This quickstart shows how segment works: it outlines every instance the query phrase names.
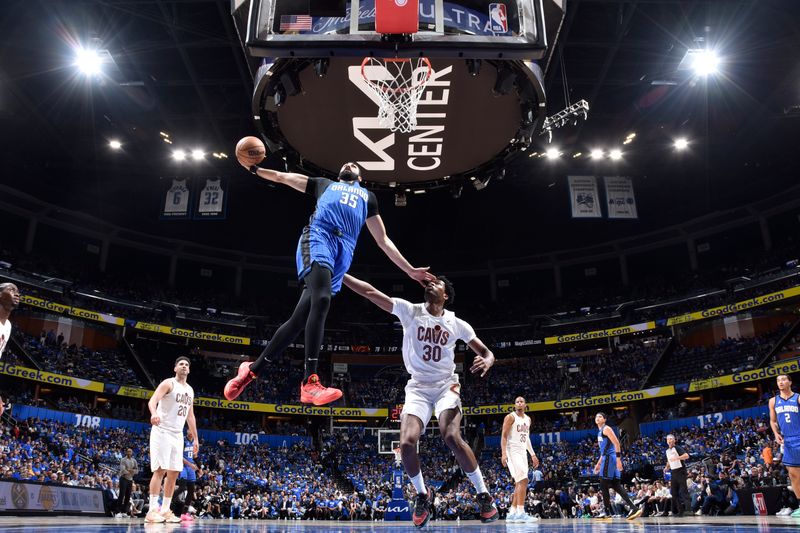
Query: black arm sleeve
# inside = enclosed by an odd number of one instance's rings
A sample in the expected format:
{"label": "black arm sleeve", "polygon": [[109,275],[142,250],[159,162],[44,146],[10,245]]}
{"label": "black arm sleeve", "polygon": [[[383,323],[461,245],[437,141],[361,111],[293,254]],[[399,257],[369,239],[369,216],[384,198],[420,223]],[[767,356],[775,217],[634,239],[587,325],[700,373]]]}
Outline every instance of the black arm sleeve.
{"label": "black arm sleeve", "polygon": [[309,177],[306,188],[305,193],[317,199],[322,195],[329,185],[330,185],[334,182],[326,178],[318,177]]}
{"label": "black arm sleeve", "polygon": [[676,445],[675,448],[675,450],[678,455],[679,456],[683,455],[686,453],[684,449],[683,448]]}
{"label": "black arm sleeve", "polygon": [[376,196],[372,191],[368,192],[367,214],[367,218],[369,218],[379,214],[378,201]]}

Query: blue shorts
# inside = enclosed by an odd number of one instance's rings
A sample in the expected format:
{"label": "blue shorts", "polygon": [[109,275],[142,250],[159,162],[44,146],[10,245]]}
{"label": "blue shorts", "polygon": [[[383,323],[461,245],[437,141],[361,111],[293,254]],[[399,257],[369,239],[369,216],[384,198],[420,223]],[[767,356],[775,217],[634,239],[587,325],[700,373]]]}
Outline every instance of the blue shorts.
{"label": "blue shorts", "polygon": [[302,280],[310,271],[312,266],[315,262],[331,271],[332,276],[331,283],[332,294],[337,294],[341,289],[343,277],[349,269],[354,254],[355,244],[344,238],[333,234],[328,230],[315,226],[307,226],[301,235],[296,252],[296,260],[298,279]]}
{"label": "blue shorts", "polygon": [[616,461],[617,460],[616,456],[611,456],[605,455],[601,457],[601,465],[599,474],[601,478],[611,480],[616,479],[620,479],[620,472],[617,468]]}
{"label": "blue shorts", "polygon": [[782,464],[785,466],[800,467],[800,439],[791,439],[793,440],[786,439],[784,442]]}

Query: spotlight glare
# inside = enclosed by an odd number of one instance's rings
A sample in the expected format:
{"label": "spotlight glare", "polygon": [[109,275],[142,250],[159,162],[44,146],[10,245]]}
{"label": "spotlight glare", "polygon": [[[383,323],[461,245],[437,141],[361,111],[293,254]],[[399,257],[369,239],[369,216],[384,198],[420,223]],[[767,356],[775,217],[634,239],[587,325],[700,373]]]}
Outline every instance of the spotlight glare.
{"label": "spotlight glare", "polygon": [[571,157],[576,158],[577,158],[581,157],[582,153],[583,152],[577,152]]}
{"label": "spotlight glare", "polygon": [[548,159],[555,159],[559,157],[561,152],[557,149],[559,148],[552,147],[547,149],[545,154]]}
{"label": "spotlight glare", "polygon": [[186,152],[184,150],[178,149],[173,151],[172,155],[173,159],[177,161],[181,161],[185,160],[186,156]]}
{"label": "spotlight glare", "polygon": [[194,149],[191,153],[193,159],[196,161],[202,160],[204,157],[204,153],[202,150],[198,149]]}
{"label": "spotlight glare", "polygon": [[617,160],[621,159],[622,155],[622,151],[618,149],[614,149],[609,152],[609,158],[612,160]]}
{"label": "spotlight glare", "polygon": [[95,50],[88,50],[80,48],[76,50],[76,55],[75,64],[82,73],[88,76],[92,76],[100,74],[102,69],[102,61],[97,51]]}
{"label": "spotlight glare", "polygon": [[591,150],[590,155],[591,159],[596,160],[602,159],[604,157],[604,153],[603,150],[599,149],[595,149]]}
{"label": "spotlight glare", "polygon": [[693,68],[698,75],[705,76],[718,72],[720,60],[716,53],[712,50],[703,50],[696,54],[693,61]]}
{"label": "spotlight glare", "polygon": [[689,143],[687,139],[683,138],[679,138],[674,141],[674,148],[677,150],[683,150],[687,148]]}
{"label": "spotlight glare", "polygon": [[117,150],[121,148],[121,142],[117,140],[110,140],[109,143],[109,147],[114,150]]}

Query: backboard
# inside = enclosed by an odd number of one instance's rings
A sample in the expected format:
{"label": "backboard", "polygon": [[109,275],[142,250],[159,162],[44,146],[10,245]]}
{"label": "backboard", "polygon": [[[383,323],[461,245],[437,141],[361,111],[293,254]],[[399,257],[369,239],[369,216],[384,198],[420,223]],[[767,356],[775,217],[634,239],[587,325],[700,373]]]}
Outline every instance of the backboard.
{"label": "backboard", "polygon": [[[321,11],[308,0],[243,0],[234,2],[234,15],[250,54],[262,57],[328,57],[348,55],[360,56],[399,57],[427,56],[511,59],[541,59],[548,45],[543,2],[549,4],[563,4],[562,0],[342,0],[324,4],[332,7]],[[418,7],[417,31],[406,39],[388,39],[376,31],[376,3],[391,2],[397,7]]]}

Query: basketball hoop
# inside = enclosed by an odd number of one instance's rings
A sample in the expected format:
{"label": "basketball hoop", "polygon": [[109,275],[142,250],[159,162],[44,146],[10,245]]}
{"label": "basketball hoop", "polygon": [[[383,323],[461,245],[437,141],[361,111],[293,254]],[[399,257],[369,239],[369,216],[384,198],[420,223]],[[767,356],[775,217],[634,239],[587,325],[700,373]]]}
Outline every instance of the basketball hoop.
{"label": "basketball hoop", "polygon": [[396,466],[400,466],[402,465],[402,461],[401,450],[399,447],[393,449],[393,451],[395,458],[395,464]]}
{"label": "basketball hoop", "polygon": [[361,72],[368,86],[377,95],[379,102],[379,122],[381,126],[388,128],[392,131],[407,133],[415,130],[417,121],[417,106],[426,85],[432,74],[432,68],[430,62],[427,58],[383,58],[367,57],[362,61]]}

